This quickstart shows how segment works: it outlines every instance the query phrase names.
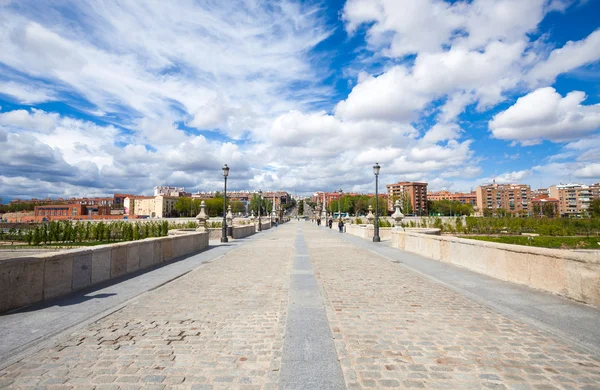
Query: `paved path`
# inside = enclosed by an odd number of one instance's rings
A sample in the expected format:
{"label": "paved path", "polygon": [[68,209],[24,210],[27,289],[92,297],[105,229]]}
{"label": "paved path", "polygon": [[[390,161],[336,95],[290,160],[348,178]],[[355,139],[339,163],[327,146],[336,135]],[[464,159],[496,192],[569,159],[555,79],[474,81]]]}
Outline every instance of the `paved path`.
{"label": "paved path", "polygon": [[[378,255],[346,236],[312,224],[301,222],[286,224],[254,237],[217,260],[204,264],[170,283],[138,296],[116,312],[52,340],[51,344],[0,371],[0,387],[23,388],[133,389],[144,388],[208,389],[341,388],[397,388],[600,389],[600,355],[592,348],[585,348],[535,326],[523,318],[494,309],[390,260],[389,256]],[[405,253],[397,251],[401,259],[410,257]]]}
{"label": "paved path", "polygon": [[242,240],[223,245],[217,242],[211,242],[210,250],[149,270],[144,270],[128,275],[116,280],[97,285],[66,297],[36,304],[14,311],[0,317],[0,369],[19,358],[22,352],[30,347],[41,348],[49,338],[78,325],[87,322],[91,319],[103,317],[119,309],[131,299],[145,292],[158,287],[187,273],[202,264],[215,259],[242,244],[246,241]]}

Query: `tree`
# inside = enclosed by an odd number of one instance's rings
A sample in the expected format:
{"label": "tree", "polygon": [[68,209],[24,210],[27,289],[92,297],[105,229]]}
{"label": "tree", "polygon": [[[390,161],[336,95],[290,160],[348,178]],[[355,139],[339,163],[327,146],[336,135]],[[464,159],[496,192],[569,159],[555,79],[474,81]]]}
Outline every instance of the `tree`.
{"label": "tree", "polygon": [[409,193],[403,193],[400,200],[402,206],[402,210],[404,214],[413,214],[413,209],[412,204]]}
{"label": "tree", "polygon": [[231,204],[232,212],[235,213],[245,213],[246,211],[246,207],[243,202],[239,201],[233,201]]}
{"label": "tree", "polygon": [[[378,203],[378,208],[379,214],[380,216],[385,215],[387,216],[387,202],[384,198],[380,197],[379,196]],[[375,206],[376,202],[375,197],[372,197],[369,201],[369,203],[373,209],[373,213],[375,213],[376,208]]]}
{"label": "tree", "polygon": [[298,215],[303,215],[304,213],[304,202],[302,199],[299,203],[298,208]]}
{"label": "tree", "polygon": [[252,197],[250,201],[249,208],[252,211],[254,211],[255,215],[258,215],[259,208],[260,206],[260,214],[262,215],[266,215],[267,211],[269,208],[270,201],[264,198],[262,198],[262,202],[260,201],[260,197],[259,195],[255,193]]}
{"label": "tree", "polygon": [[588,211],[593,218],[600,218],[600,198],[596,198],[591,201]]}

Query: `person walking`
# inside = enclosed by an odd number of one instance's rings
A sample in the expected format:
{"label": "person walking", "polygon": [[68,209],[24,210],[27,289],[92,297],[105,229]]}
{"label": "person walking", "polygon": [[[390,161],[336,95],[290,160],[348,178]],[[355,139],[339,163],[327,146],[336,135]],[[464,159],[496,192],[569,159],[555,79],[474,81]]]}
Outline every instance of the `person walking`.
{"label": "person walking", "polygon": [[331,230],[333,223],[333,221],[331,217],[328,222],[329,227]]}
{"label": "person walking", "polygon": [[342,233],[343,233],[344,227],[344,223],[342,219],[340,219],[338,223],[339,232]]}

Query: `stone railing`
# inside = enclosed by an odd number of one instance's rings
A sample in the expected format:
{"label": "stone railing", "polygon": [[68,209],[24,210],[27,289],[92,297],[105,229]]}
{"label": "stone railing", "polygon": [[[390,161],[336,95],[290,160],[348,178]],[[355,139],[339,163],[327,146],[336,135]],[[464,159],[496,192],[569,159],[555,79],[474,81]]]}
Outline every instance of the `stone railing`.
{"label": "stone railing", "polygon": [[392,246],[437,260],[453,264],[480,273],[503,280],[520,284],[570,298],[578,301],[600,306],[600,257],[595,253],[542,248],[489,242],[452,237],[434,236],[411,232],[395,231],[392,234]]}
{"label": "stone railing", "polygon": [[166,237],[152,238],[137,241],[95,246],[88,249],[79,249],[4,260],[0,261],[0,313],[16,308],[53,298],[140,270],[165,263],[182,256],[198,252],[208,247],[208,233],[187,232],[187,234],[179,234]]}
{"label": "stone railing", "polygon": [[235,239],[239,239],[247,237],[253,235],[256,231],[254,225],[250,225],[238,226],[234,226],[232,230],[232,238]]}
{"label": "stone railing", "polygon": [[[346,233],[366,239],[372,239],[374,235],[374,225],[368,224],[357,225],[353,224],[345,224]],[[392,228],[388,227],[379,227],[379,236],[382,241],[391,240],[391,234]],[[333,228],[338,228],[335,222]]]}

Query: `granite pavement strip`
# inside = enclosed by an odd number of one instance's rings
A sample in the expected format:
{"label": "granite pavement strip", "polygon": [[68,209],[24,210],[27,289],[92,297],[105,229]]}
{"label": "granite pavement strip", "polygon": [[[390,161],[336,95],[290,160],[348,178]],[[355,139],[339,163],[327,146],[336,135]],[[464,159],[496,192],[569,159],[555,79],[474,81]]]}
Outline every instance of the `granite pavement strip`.
{"label": "granite pavement strip", "polygon": [[304,235],[325,302],[327,315],[348,388],[394,388],[511,389],[600,389],[600,357],[578,347],[572,346],[549,334],[532,326],[498,313],[458,294],[437,283],[418,275],[371,252],[343,240],[337,234],[312,225],[304,227]]}
{"label": "granite pavement strip", "polygon": [[51,348],[46,348],[0,371],[0,387],[61,389],[65,388],[90,389],[215,389],[228,388],[251,389],[275,389],[278,385],[292,266],[294,255],[295,224],[284,224],[268,235],[262,235],[213,262],[205,264],[175,281],[143,295],[120,310],[74,333],[71,338]]}

